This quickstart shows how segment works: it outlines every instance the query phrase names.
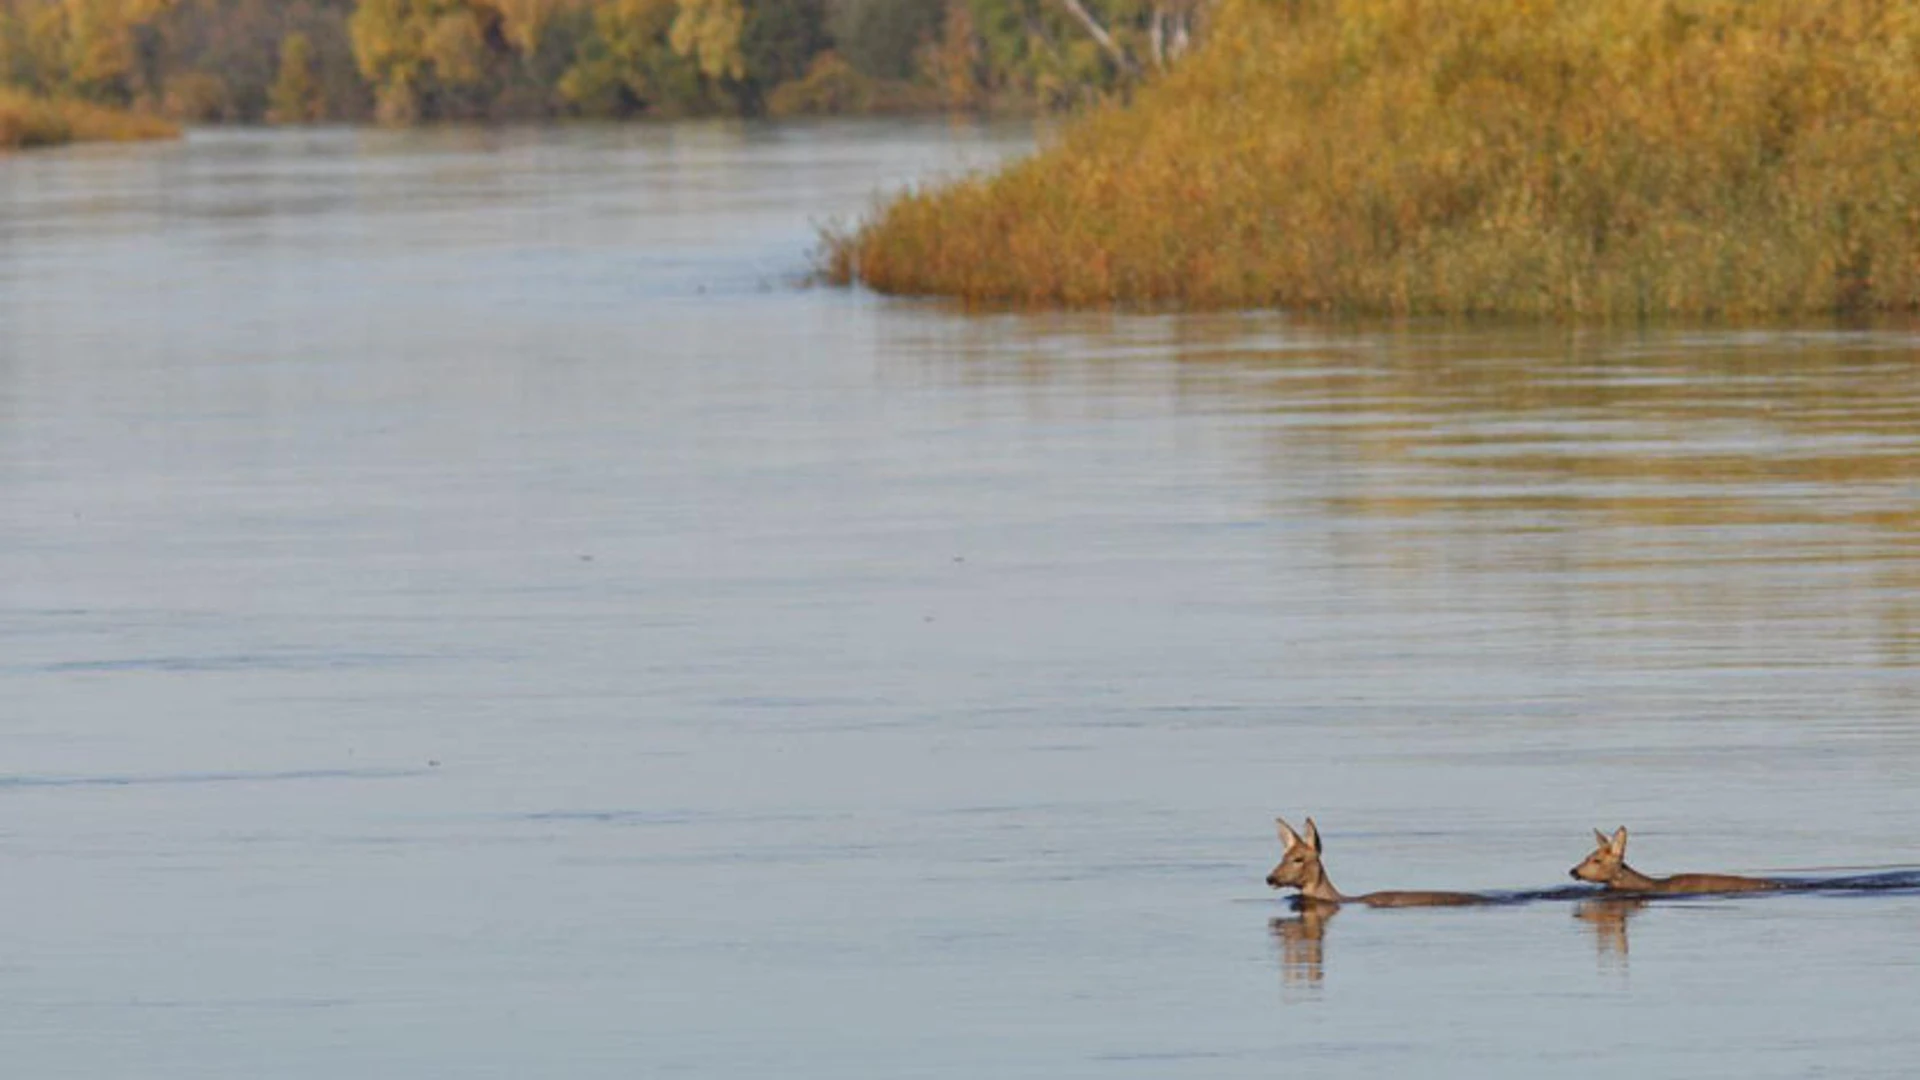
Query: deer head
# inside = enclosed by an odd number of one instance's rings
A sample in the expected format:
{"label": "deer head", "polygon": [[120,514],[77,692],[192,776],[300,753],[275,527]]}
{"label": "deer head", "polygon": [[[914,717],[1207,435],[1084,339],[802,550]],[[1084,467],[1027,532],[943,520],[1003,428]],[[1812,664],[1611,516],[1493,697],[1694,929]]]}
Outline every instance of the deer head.
{"label": "deer head", "polygon": [[1622,826],[1610,837],[1596,829],[1594,834],[1598,843],[1596,849],[1579,864],[1570,870],[1570,876],[1579,880],[1603,884],[1610,882],[1620,874],[1623,868],[1628,836],[1626,828]]}
{"label": "deer head", "polygon": [[1284,845],[1282,860],[1265,879],[1271,888],[1290,887],[1304,889],[1319,879],[1324,878],[1324,870],[1321,860],[1321,841],[1314,821],[1310,816],[1306,821],[1304,835],[1298,833],[1282,819],[1276,819],[1278,834]]}

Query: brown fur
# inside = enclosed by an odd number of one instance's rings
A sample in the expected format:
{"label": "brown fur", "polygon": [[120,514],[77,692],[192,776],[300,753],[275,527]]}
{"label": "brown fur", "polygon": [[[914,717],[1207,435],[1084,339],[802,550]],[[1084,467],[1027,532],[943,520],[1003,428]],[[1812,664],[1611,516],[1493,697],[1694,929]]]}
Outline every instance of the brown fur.
{"label": "brown fur", "polygon": [[1433,891],[1382,891],[1351,897],[1340,893],[1329,880],[1321,859],[1321,841],[1314,821],[1310,817],[1306,820],[1304,834],[1296,833],[1284,820],[1276,819],[1279,833],[1285,847],[1282,860],[1266,878],[1271,888],[1295,887],[1303,902],[1309,904],[1359,903],[1382,908],[1447,906],[1463,906],[1490,902],[1489,897],[1468,893]]}
{"label": "brown fur", "polygon": [[1628,831],[1622,826],[1610,837],[1595,829],[1598,847],[1569,872],[1575,879],[1601,884],[1610,890],[1626,893],[1667,895],[1728,893],[1772,890],[1783,887],[1779,881],[1731,875],[1690,873],[1654,878],[1640,873],[1624,863]]}

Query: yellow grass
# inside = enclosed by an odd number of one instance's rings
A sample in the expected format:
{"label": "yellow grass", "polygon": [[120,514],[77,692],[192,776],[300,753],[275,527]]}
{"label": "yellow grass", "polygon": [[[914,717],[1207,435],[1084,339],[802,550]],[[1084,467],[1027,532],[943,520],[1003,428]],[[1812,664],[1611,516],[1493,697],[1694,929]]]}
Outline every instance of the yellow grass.
{"label": "yellow grass", "polygon": [[1368,313],[1502,313],[1544,316],[1757,315],[1920,309],[1920,0],[1254,0],[1223,0],[1207,46],[1129,105],[1106,108],[1073,125],[1052,147],[998,174],[902,195],[855,229],[828,235],[822,263],[829,278],[895,292],[1029,305],[1275,306]]}
{"label": "yellow grass", "polygon": [[180,129],[169,121],[156,117],[73,100],[43,98],[0,87],[0,150],[56,145],[78,141],[124,141],[178,137]]}

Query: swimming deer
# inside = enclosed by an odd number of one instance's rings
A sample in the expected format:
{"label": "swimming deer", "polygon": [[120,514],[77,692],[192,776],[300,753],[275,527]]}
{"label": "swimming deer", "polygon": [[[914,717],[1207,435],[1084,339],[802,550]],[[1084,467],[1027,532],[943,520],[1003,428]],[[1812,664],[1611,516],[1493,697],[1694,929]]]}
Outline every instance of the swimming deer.
{"label": "swimming deer", "polygon": [[1284,845],[1283,859],[1265,879],[1271,888],[1295,887],[1303,902],[1323,904],[1360,903],[1375,907],[1459,906],[1493,902],[1491,898],[1471,893],[1424,891],[1385,891],[1350,897],[1339,892],[1328,879],[1321,857],[1322,844],[1314,821],[1309,816],[1306,820],[1304,835],[1297,833],[1282,819],[1276,819],[1279,835]]}
{"label": "swimming deer", "polygon": [[1569,872],[1571,877],[1579,880],[1601,884],[1613,891],[1646,894],[1697,894],[1760,891],[1783,888],[1783,883],[1774,880],[1719,874],[1680,874],[1662,878],[1647,877],[1624,863],[1628,834],[1623,825],[1610,837],[1596,829],[1597,848]]}

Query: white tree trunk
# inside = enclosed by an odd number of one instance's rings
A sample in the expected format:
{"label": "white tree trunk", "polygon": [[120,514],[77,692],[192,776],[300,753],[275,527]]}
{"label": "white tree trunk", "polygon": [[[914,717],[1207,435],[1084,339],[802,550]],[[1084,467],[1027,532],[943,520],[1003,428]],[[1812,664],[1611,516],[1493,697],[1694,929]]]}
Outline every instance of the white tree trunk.
{"label": "white tree trunk", "polygon": [[[1202,21],[1213,0],[1157,0],[1148,18],[1148,52],[1155,69],[1164,70],[1189,50],[1198,23]],[[1139,74],[1139,64],[1086,7],[1081,0],[1058,0],[1059,4],[1074,18],[1109,56],[1124,75],[1133,76]]]}
{"label": "white tree trunk", "polygon": [[1171,40],[1167,49],[1169,60],[1176,60],[1186,52],[1191,44],[1192,30],[1196,12],[1190,9],[1172,17],[1174,24]]}
{"label": "white tree trunk", "polygon": [[1086,29],[1089,34],[1112,59],[1116,65],[1123,73],[1130,75],[1137,73],[1137,65],[1127,52],[1085,7],[1080,0],[1059,0],[1060,4]]}

